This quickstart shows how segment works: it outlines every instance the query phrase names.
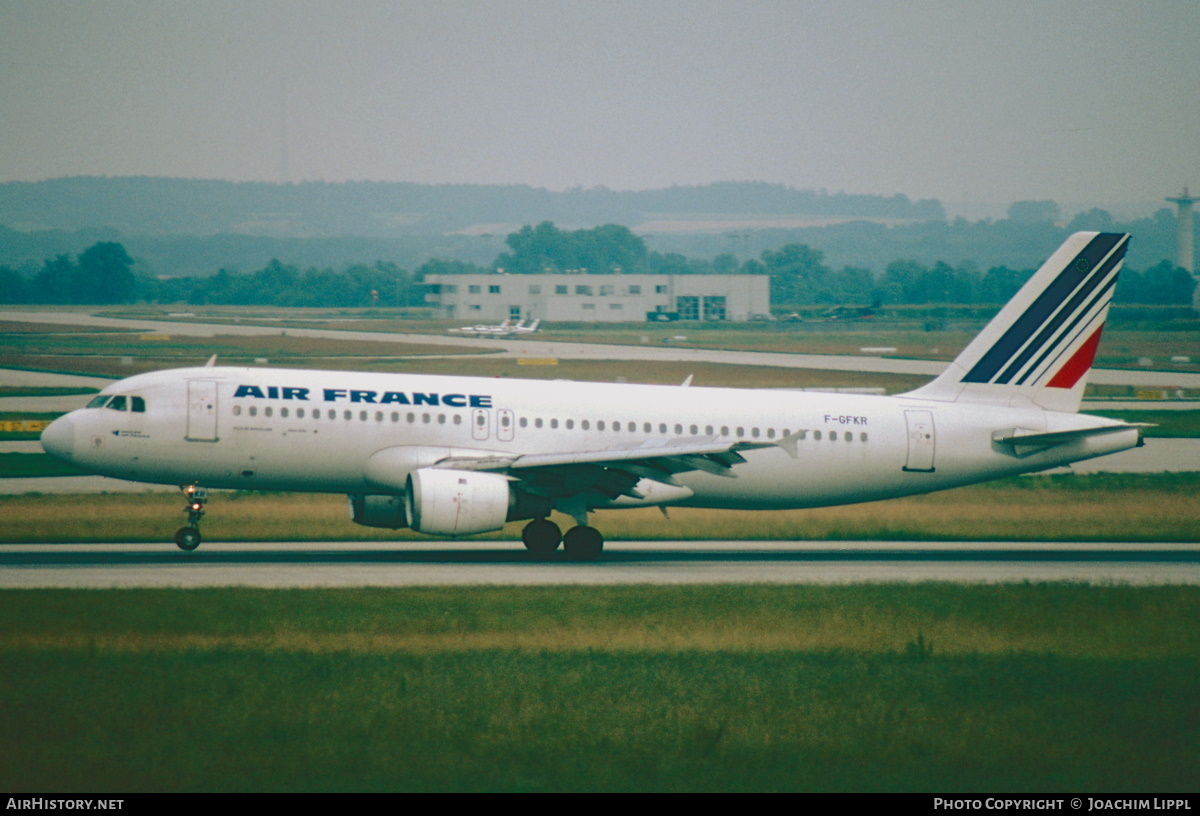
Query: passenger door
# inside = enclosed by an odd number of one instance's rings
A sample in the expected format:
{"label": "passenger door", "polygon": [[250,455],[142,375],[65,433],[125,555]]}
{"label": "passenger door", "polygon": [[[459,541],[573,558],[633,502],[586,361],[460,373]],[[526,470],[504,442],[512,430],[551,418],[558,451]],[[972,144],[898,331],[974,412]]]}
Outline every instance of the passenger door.
{"label": "passenger door", "polygon": [[218,441],[218,402],[217,383],[213,381],[188,380],[188,415],[186,441],[213,442]]}

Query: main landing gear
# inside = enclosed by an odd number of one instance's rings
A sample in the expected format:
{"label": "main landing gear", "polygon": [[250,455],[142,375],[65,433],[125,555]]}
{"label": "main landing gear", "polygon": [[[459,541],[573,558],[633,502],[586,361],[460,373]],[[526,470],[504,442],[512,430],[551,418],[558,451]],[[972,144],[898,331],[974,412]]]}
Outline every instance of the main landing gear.
{"label": "main landing gear", "polygon": [[558,525],[547,519],[535,519],[525,526],[522,533],[522,540],[529,551],[537,555],[548,555],[556,550],[561,542],[568,560],[576,561],[590,561],[599,557],[603,548],[603,537],[596,529],[585,525],[575,526],[563,535]]}
{"label": "main landing gear", "polygon": [[189,485],[183,489],[187,500],[184,510],[188,515],[188,525],[179,529],[175,535],[175,542],[180,549],[189,552],[194,550],[201,544],[201,535],[198,528],[199,523],[205,512],[204,507],[207,501],[207,490],[193,485]]}

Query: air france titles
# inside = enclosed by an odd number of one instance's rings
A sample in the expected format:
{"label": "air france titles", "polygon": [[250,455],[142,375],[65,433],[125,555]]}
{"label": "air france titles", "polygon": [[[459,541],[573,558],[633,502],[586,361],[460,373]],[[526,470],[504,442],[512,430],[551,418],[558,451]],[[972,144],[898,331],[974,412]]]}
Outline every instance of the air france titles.
{"label": "air france titles", "polygon": [[[444,406],[460,408],[492,408],[492,399],[490,395],[444,394],[416,392],[360,390],[354,389],[320,388],[322,401],[326,403],[352,403],[382,405],[417,405]],[[234,398],[278,399],[310,402],[319,400],[309,397],[313,389],[296,387],[238,385]]]}

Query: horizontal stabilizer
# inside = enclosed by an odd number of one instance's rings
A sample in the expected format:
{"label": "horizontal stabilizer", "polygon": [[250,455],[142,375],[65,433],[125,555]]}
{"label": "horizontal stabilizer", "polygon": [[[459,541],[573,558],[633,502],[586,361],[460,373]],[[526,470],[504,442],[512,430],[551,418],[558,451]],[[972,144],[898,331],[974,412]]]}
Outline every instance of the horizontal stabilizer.
{"label": "horizontal stabilizer", "polygon": [[1060,445],[1067,444],[1089,437],[1105,435],[1128,430],[1139,430],[1154,426],[1151,424],[1119,424],[1061,431],[1042,432],[1016,428],[995,431],[992,435],[993,443],[1010,445],[1016,455],[1023,456]]}

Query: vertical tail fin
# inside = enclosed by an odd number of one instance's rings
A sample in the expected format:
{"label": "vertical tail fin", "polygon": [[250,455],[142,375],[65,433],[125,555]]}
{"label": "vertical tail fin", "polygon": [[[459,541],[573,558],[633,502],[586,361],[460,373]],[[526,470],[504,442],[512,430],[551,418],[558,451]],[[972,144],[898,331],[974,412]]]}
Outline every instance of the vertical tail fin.
{"label": "vertical tail fin", "polygon": [[938,378],[906,396],[943,401],[1015,405],[1032,403],[1049,411],[1077,412],[1093,361],[1128,242],[1128,234],[1081,232],[1071,235]]}

